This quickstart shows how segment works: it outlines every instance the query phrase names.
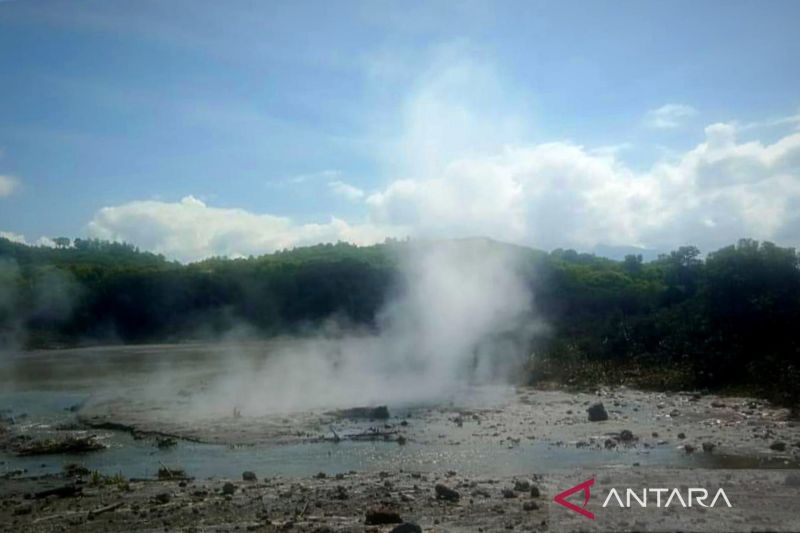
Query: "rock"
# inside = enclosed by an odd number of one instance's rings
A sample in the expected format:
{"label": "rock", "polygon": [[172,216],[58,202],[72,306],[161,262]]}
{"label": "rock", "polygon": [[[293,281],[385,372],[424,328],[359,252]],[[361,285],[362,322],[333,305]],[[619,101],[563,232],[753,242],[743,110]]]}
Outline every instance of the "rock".
{"label": "rock", "polygon": [[636,439],[635,438],[633,434],[630,430],[625,429],[620,432],[619,437],[620,441],[625,442],[631,442]]}
{"label": "rock", "polygon": [[391,533],[422,533],[422,528],[418,525],[410,522],[406,522],[394,527],[391,531]]}
{"label": "rock", "polygon": [[72,477],[86,476],[90,474],[90,470],[87,468],[77,463],[68,463],[63,466],[62,469],[67,476]]}
{"label": "rock", "polygon": [[32,506],[29,504],[23,504],[21,505],[20,505],[14,509],[13,514],[18,516],[31,514],[33,510]]}
{"label": "rock", "polygon": [[403,521],[398,513],[393,510],[385,508],[370,509],[366,512],[365,523],[367,525],[377,525],[403,523]]}
{"label": "rock", "polygon": [[775,451],[782,452],[786,450],[786,442],[776,441],[770,445],[770,449]]}
{"label": "rock", "polygon": [[158,469],[158,478],[161,480],[178,480],[186,478],[186,474],[184,470],[179,468],[168,468],[165,466]]}
{"label": "rock", "polygon": [[523,510],[528,511],[532,511],[537,510],[539,509],[539,505],[535,502],[531,501],[526,501],[523,505]]}
{"label": "rock", "polygon": [[173,447],[177,445],[176,439],[169,437],[165,437],[163,438],[158,438],[156,444],[159,449],[165,449]]}
{"label": "rock", "polygon": [[514,486],[514,490],[520,492],[526,492],[530,490],[531,486],[531,482],[528,480],[516,480]]}
{"label": "rock", "polygon": [[517,495],[515,491],[513,489],[509,488],[505,488],[503,489],[502,490],[502,496],[505,498],[515,498]]}
{"label": "rock", "polygon": [[684,449],[687,454],[693,453],[695,451],[695,447],[694,446],[690,444],[686,444],[685,446],[684,444]]}
{"label": "rock", "polygon": [[397,438],[397,443],[400,445],[404,445],[407,443],[407,439],[405,436],[401,435]]}
{"label": "rock", "polygon": [[605,408],[601,402],[591,405],[587,410],[588,416],[588,420],[591,422],[603,421],[608,420],[608,414]]}
{"label": "rock", "polygon": [[672,409],[669,414],[671,418],[677,417],[680,415],[680,411],[676,409]]}
{"label": "rock", "polygon": [[34,499],[43,499],[52,496],[56,496],[60,498],[72,497],[80,495],[82,492],[82,488],[75,485],[66,485],[64,486],[43,490],[33,494]]}
{"label": "rock", "polygon": [[384,406],[370,407],[357,407],[335,411],[327,414],[332,414],[340,418],[357,419],[379,419],[384,420],[389,418],[390,414],[387,406],[383,405]]}
{"label": "rock", "polygon": [[255,473],[251,471],[244,471],[242,474],[242,478],[244,481],[253,482],[257,481],[257,477]]}
{"label": "rock", "polygon": [[702,448],[704,452],[709,453],[713,452],[716,446],[714,443],[710,442],[703,442],[702,444]]}
{"label": "rock", "polygon": [[722,408],[726,407],[726,404],[724,402],[717,400],[715,400],[710,403],[711,407],[718,408]]}
{"label": "rock", "polygon": [[472,491],[471,495],[474,497],[478,497],[479,496],[485,498],[490,498],[491,496],[490,492],[487,489],[483,488],[477,488]]}
{"label": "rock", "polygon": [[460,498],[460,494],[456,491],[450,488],[443,484],[436,484],[435,487],[436,498],[448,501],[458,501]]}
{"label": "rock", "polygon": [[796,473],[788,473],[784,481],[784,485],[792,487],[800,487],[800,474]]}
{"label": "rock", "polygon": [[678,439],[685,439],[686,437],[685,433],[681,432],[677,434]]}
{"label": "rock", "polygon": [[227,482],[223,485],[222,489],[222,493],[225,495],[230,495],[234,494],[236,490],[236,486],[232,483],[231,482]]}
{"label": "rock", "polygon": [[539,498],[541,494],[540,490],[537,486],[533,485],[532,484],[530,491],[530,496],[533,498]]}
{"label": "rock", "polygon": [[606,439],[604,442],[604,447],[607,449],[611,449],[617,446],[617,442],[612,439]]}
{"label": "rock", "polygon": [[339,485],[336,488],[332,496],[333,499],[341,500],[345,500],[349,499],[349,494],[344,486]]}
{"label": "rock", "polygon": [[166,504],[170,502],[172,497],[170,493],[166,492],[162,493],[158,493],[154,498],[157,503],[162,504]]}

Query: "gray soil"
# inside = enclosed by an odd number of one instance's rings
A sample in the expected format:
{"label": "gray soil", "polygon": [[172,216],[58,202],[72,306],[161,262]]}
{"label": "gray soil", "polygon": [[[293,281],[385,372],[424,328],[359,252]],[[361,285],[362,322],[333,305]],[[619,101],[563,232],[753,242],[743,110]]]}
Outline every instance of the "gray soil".
{"label": "gray soil", "polygon": [[[527,531],[616,530],[703,531],[800,530],[796,501],[800,501],[800,427],[787,410],[756,399],[705,394],[648,392],[622,388],[578,392],[526,388],[472,388],[435,405],[388,405],[390,417],[352,418],[328,409],[265,415],[224,406],[210,413],[201,411],[203,387],[178,384],[168,396],[143,394],[140,384],[159,371],[165,347],[80,352],[75,358],[48,352],[7,367],[3,396],[15,420],[0,424],[0,531],[376,531],[391,532],[398,524],[373,524],[368,522],[397,519],[419,525],[423,531]],[[694,514],[672,509],[660,514],[650,508],[641,518],[629,512],[616,515],[598,507],[597,492],[624,483],[646,486],[728,486],[735,509],[694,509]],[[15,456],[14,443],[94,434],[110,448],[80,455]],[[598,520],[590,521],[552,502],[556,493],[595,475],[598,485],[589,506],[598,513]],[[156,480],[156,470],[162,464],[186,468],[189,480]],[[175,348],[172,359],[185,358],[189,368],[208,368],[197,363],[197,348]],[[99,472],[68,476],[59,472],[63,464],[81,462]],[[601,402],[608,419],[591,422],[586,409]],[[167,435],[178,441],[165,450],[155,445]],[[103,389],[94,387],[98,369],[106,369]],[[243,481],[242,470],[254,470],[257,481]],[[441,488],[437,495],[437,483],[460,493],[456,500]],[[206,374],[191,377],[196,385],[207,378]],[[34,410],[23,419],[19,406]],[[70,411],[65,401],[79,400]],[[119,386],[106,386],[113,377]]]}

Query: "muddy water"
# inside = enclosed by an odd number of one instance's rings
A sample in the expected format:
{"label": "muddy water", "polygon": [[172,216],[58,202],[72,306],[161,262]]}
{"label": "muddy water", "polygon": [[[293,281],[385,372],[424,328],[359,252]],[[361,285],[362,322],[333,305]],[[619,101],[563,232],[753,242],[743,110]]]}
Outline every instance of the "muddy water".
{"label": "muddy water", "polygon": [[[216,440],[200,438],[204,443],[180,440],[174,448],[158,449],[153,438],[135,439],[127,432],[91,429],[78,430],[78,434],[94,434],[109,447],[105,450],[88,454],[23,457],[0,451],[0,473],[23,469],[28,476],[60,471],[64,463],[77,462],[106,474],[122,473],[128,477],[153,477],[160,466],[181,467],[194,477],[237,477],[245,470],[253,470],[261,476],[306,476],[320,472],[331,473],[385,470],[430,471],[454,470],[465,474],[507,476],[523,472],[545,472],[578,467],[596,468],[666,467],[689,468],[797,468],[796,456],[760,454],[702,453],[687,454],[676,442],[609,449],[599,446],[574,445],[583,435],[574,428],[569,415],[548,416],[546,409],[562,412],[561,399],[536,408],[531,424],[547,430],[529,431],[522,414],[527,407],[518,401],[514,390],[507,387],[472,387],[449,399],[446,406],[389,406],[394,418],[384,422],[395,428],[403,421],[410,421],[409,442],[402,446],[393,441],[343,441],[336,443],[323,440],[329,436],[327,424],[314,426],[308,438],[280,444],[275,439],[249,439],[246,443],[209,444]],[[76,413],[101,397],[117,394],[133,405],[149,399],[134,397],[148,383],[174,378],[177,393],[213,379],[222,369],[217,345],[191,345],[100,348],[38,352],[8,356],[0,361],[0,409],[13,419],[12,432],[37,437],[56,437],[66,433],[58,427],[76,422]],[[484,423],[452,424],[452,415],[468,407],[477,410]],[[267,344],[238,345],[236,350],[256,356],[270,350]],[[375,422],[364,422],[340,429],[343,433],[363,430]],[[503,426],[522,427],[508,440],[501,436]],[[591,426],[587,439],[604,439],[599,426]],[[147,406],[150,411],[161,414],[165,407],[155,404]],[[622,420],[637,413],[638,409],[619,414]],[[175,428],[186,427],[185,420],[174,420]],[[159,419],[160,427],[169,427],[170,420]],[[172,402],[180,402],[183,395],[178,393]],[[258,425],[245,419],[240,424]]]}

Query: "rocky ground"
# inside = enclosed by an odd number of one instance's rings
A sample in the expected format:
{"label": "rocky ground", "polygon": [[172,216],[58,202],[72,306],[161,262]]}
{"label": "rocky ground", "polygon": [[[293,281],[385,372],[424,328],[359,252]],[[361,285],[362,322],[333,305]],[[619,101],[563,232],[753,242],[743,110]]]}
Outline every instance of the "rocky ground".
{"label": "rocky ground", "polygon": [[[275,445],[355,438],[390,440],[397,446],[412,444],[422,449],[461,449],[505,450],[535,442],[564,453],[558,465],[533,452],[514,475],[499,474],[491,463],[471,465],[470,471],[453,471],[446,460],[426,472],[387,462],[384,470],[280,478],[268,472],[244,473],[239,479],[127,479],[123,474],[109,478],[74,466],[65,474],[35,477],[6,476],[0,480],[0,531],[355,531],[556,531],[598,529],[597,522],[559,522],[565,511],[551,502],[554,494],[574,483],[554,474],[582,458],[595,457],[592,468],[578,470],[576,480],[599,473],[598,482],[614,483],[619,457],[634,457],[627,470],[645,477],[673,466],[700,474],[722,470],[688,470],[687,466],[714,469],[780,467],[767,476],[764,470],[743,470],[725,475],[737,500],[738,512],[698,519],[694,527],[676,520],[654,528],[626,517],[599,525],[600,530],[750,531],[751,526],[757,530],[798,530],[796,504],[800,491],[796,470],[800,456],[800,426],[786,410],[756,399],[689,393],[654,393],[621,388],[582,392],[519,388],[488,406],[452,404],[404,409],[346,412],[318,411],[292,415],[254,416],[246,412],[231,412],[228,416],[197,421],[181,417],[181,410],[155,400],[107,397],[94,399],[79,409],[78,423],[101,428],[116,427],[159,442],[167,436],[210,443]],[[6,426],[1,439],[12,448],[21,438],[14,426]],[[667,451],[668,465],[658,464],[647,458],[656,450]],[[661,478],[688,483],[681,472]]]}
{"label": "rocky ground", "polygon": [[246,481],[204,480],[141,481],[85,476],[56,476],[33,480],[6,480],[0,505],[0,531],[278,531],[398,531],[491,531],[512,529],[534,531],[547,529],[547,503],[531,480],[466,479],[453,472],[440,475],[400,472],[368,474],[342,474],[332,477],[320,475],[309,479],[253,479]]}
{"label": "rocky ground", "polygon": [[[620,388],[575,393],[561,390],[537,390],[520,386],[515,393],[500,398],[491,407],[450,405],[419,408],[397,412],[390,406],[391,417],[387,419],[344,417],[335,412],[308,412],[294,415],[250,416],[247,412],[215,418],[193,419],[182,415],[180,399],[167,405],[165,399],[151,400],[118,397],[98,399],[81,408],[80,421],[94,427],[120,427],[144,434],[169,435],[193,441],[236,445],[317,441],[336,438],[369,438],[369,431],[375,431],[374,438],[429,444],[508,446],[535,441],[553,447],[575,447],[585,451],[610,449],[646,451],[666,447],[678,449],[686,453],[703,452],[720,457],[757,458],[795,462],[800,458],[800,422],[791,419],[789,410],[773,406],[762,400],[694,393],[659,393]],[[586,410],[600,402],[606,419],[591,421]]]}

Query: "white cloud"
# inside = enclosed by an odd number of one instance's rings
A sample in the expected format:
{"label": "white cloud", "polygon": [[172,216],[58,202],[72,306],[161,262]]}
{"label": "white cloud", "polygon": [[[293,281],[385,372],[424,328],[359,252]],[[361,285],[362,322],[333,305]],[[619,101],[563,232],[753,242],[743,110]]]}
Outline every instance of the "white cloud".
{"label": "white cloud", "polygon": [[681,126],[685,120],[697,114],[697,110],[689,105],[681,104],[666,104],[658,108],[648,111],[645,116],[644,121],[646,126],[657,129],[672,129]]}
{"label": "white cloud", "polygon": [[0,198],[3,197],[9,196],[15,192],[19,185],[19,180],[12,176],[4,175],[0,175]]}
{"label": "white cloud", "polygon": [[286,179],[288,182],[297,184],[302,183],[319,180],[320,179],[332,179],[341,175],[341,172],[337,170],[327,169],[322,171],[293,175]]}
{"label": "white cloud", "polygon": [[[660,161],[642,172],[626,164],[615,150],[593,150],[564,141],[527,145],[507,146],[495,152],[452,160],[431,177],[397,179],[364,199],[370,216],[358,225],[333,217],[324,224],[297,224],[289,218],[209,206],[191,195],[178,202],[138,201],[99,210],[89,225],[89,235],[103,239],[122,240],[186,261],[216,255],[243,256],[321,242],[347,241],[362,244],[378,243],[388,236],[454,237],[486,236],[545,248],[568,247],[589,250],[598,245],[633,246],[663,250],[690,243],[710,251],[744,237],[772,240],[781,244],[800,245],[800,133],[789,133],[770,145],[755,141],[739,141],[737,128],[730,124],[712,124],[705,129],[705,140],[681,155]],[[346,190],[345,183],[329,186]]]}
{"label": "white cloud", "polygon": [[145,249],[155,251],[183,261],[192,261],[215,255],[240,256],[257,255],[292,247],[323,242],[345,241],[358,244],[369,244],[382,241],[386,236],[395,235],[399,228],[386,228],[365,224],[351,224],[334,217],[324,224],[296,224],[289,218],[254,213],[240,209],[210,207],[191,195],[178,202],[148,201],[136,201],[99,210],[89,224],[87,233],[96,238],[129,242]]}
{"label": "white cloud", "polygon": [[364,191],[354,186],[339,180],[328,182],[329,188],[336,194],[352,201],[356,201],[364,197]]}
{"label": "white cloud", "polygon": [[675,160],[659,162],[646,172],[637,172],[617,158],[616,152],[594,152],[576,144],[560,142],[508,147],[494,155],[463,158],[449,163],[435,179],[398,179],[367,199],[374,221],[385,225],[400,224],[414,229],[416,233],[440,236],[486,235],[547,248],[566,246],[589,249],[599,244],[630,245],[664,249],[691,242],[709,250],[746,237],[775,240],[792,245],[800,244],[800,134],[790,134],[767,146],[758,142],[738,142],[736,128],[728,124],[715,124],[706,128],[706,140]]}

